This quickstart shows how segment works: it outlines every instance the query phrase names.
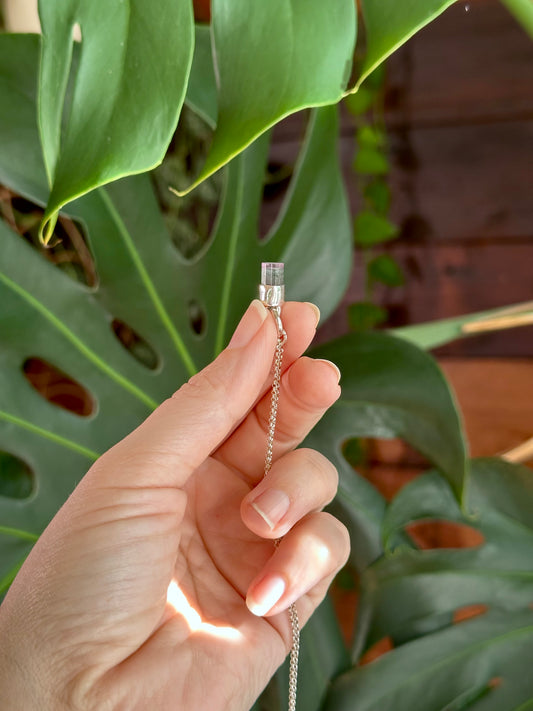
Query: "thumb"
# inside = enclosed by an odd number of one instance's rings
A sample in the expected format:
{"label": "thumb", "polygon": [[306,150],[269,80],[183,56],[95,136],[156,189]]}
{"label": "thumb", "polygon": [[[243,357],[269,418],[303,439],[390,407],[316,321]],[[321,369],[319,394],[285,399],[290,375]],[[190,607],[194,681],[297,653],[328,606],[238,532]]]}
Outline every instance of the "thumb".
{"label": "thumb", "polygon": [[276,338],[276,329],[273,319],[267,317],[269,312],[259,300],[254,300],[244,314],[228,346],[214,361],[184,384],[173,396],[162,403],[139,427],[100,458],[94,467],[95,472],[104,467],[107,484],[136,486],[179,487],[205,459],[231,432],[255,403],[271,367]]}

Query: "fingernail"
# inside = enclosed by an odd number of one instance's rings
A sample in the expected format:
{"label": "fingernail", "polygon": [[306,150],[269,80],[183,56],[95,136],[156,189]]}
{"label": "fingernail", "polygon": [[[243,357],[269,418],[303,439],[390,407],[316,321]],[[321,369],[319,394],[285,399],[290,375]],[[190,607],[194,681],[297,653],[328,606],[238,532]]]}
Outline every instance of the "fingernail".
{"label": "fingernail", "polygon": [[280,599],[285,591],[286,587],[285,580],[279,576],[267,576],[259,582],[259,583],[253,590],[249,592],[246,599],[246,603],[250,611],[257,616],[262,616],[269,612]]}
{"label": "fingernail", "polygon": [[228,345],[229,349],[245,347],[250,342],[265,320],[268,314],[267,310],[261,301],[254,299],[251,303],[238,325]]}
{"label": "fingernail", "polygon": [[252,502],[251,506],[267,524],[271,531],[287,512],[290,505],[290,500],[287,494],[280,490],[272,489],[268,489]]}
{"label": "fingernail", "polygon": [[321,315],[320,310],[314,303],[310,302],[305,302],[306,304],[312,308],[315,314],[316,318],[316,325],[318,326],[320,319]]}
{"label": "fingernail", "polygon": [[326,359],[315,359],[328,365],[335,373],[337,379],[337,383],[339,383],[341,378],[341,372],[337,365],[331,361]]}

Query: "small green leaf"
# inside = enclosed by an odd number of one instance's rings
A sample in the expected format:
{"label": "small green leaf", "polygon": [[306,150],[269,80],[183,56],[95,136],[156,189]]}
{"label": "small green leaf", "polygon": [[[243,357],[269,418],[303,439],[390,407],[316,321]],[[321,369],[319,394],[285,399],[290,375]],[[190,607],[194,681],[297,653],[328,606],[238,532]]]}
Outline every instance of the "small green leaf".
{"label": "small green leaf", "polygon": [[390,167],[387,155],[382,150],[369,146],[362,145],[358,148],[353,165],[354,170],[361,175],[368,175],[372,176],[385,175],[389,172]]}
{"label": "small green leaf", "polygon": [[352,331],[359,333],[373,329],[374,327],[383,323],[387,320],[388,314],[387,310],[371,302],[358,302],[348,306],[348,316],[349,326]]}
{"label": "small green leaf", "polygon": [[[42,225],[45,242],[49,240],[59,211],[67,202],[97,187],[123,176],[149,170],[161,161],[175,129],[185,94],[193,54],[194,32],[192,5],[189,0],[160,0],[157,7],[148,7],[143,0],[110,3],[105,0],[51,2],[40,0],[39,7],[42,30],[42,50],[40,67],[39,122],[44,161],[51,191]],[[71,68],[74,42],[72,36],[75,23],[81,27],[82,45],[78,66],[73,78],[72,105],[64,106]]]}
{"label": "small green leaf", "polygon": [[405,277],[402,269],[396,260],[391,256],[387,254],[382,254],[371,260],[368,265],[368,273],[370,278],[374,281],[380,282],[388,286],[395,287],[402,286],[405,282]]}
{"label": "small green leaf", "polygon": [[383,215],[387,215],[390,208],[391,194],[389,186],[382,180],[376,179],[366,185],[363,192],[364,197],[370,204],[376,213]]}
{"label": "small green leaf", "polygon": [[386,136],[383,131],[375,126],[368,125],[364,125],[357,130],[356,137],[357,143],[361,146],[372,148],[381,148],[386,145]]}
{"label": "small green leaf", "polygon": [[354,93],[350,93],[345,97],[344,102],[350,113],[356,117],[365,114],[371,108],[376,96],[376,92],[369,88],[363,85]]}
{"label": "small green leaf", "polygon": [[364,210],[357,215],[354,222],[354,238],[355,244],[361,247],[368,247],[395,239],[397,237],[399,230],[397,226],[384,217],[367,210]]}

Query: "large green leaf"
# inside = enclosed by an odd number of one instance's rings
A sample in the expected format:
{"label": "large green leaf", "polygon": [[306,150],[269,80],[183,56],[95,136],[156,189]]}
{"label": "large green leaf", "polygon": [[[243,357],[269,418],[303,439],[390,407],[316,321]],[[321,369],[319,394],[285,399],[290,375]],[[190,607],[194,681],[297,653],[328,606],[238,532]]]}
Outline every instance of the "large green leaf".
{"label": "large green leaf", "polygon": [[367,45],[365,57],[361,71],[360,77],[355,88],[356,90],[374,70],[379,65],[398,48],[423,27],[429,23],[455,2],[455,0],[401,0],[362,0],[362,8],[366,31]]}
{"label": "large green leaf", "polygon": [[408,643],[367,665],[353,668],[333,682],[330,694],[324,706],[324,711],[440,711],[523,711],[533,709],[533,677],[531,673],[533,642],[533,610],[508,612],[492,611],[480,618],[459,624],[425,638]]}
{"label": "large green leaf", "polygon": [[336,0],[334,8],[320,0],[270,0],[266,2],[252,3],[247,0],[212,0],[212,33],[218,84],[218,123],[211,149],[201,173],[189,190],[217,170],[283,117],[302,108],[336,103],[340,100],[349,77],[356,33],[356,16],[354,0]]}
{"label": "large green leaf", "polygon": [[[0,330],[2,337],[0,376],[0,447],[29,463],[36,483],[31,498],[16,500],[0,498],[0,578],[10,573],[95,457],[137,425],[157,403],[173,392],[190,374],[205,364],[223,347],[246,304],[255,294],[260,260],[285,260],[289,297],[316,301],[326,314],[334,310],[347,284],[351,262],[351,234],[349,216],[336,153],[337,119],[335,107],[326,107],[313,114],[291,186],[277,222],[265,240],[259,241],[256,234],[269,137],[261,139],[229,166],[216,224],[209,245],[193,262],[185,262],[167,235],[148,175],[130,177],[84,196],[69,205],[67,210],[84,224],[98,271],[98,286],[90,290],[61,272],[5,225],[0,222]],[[0,36],[0,54],[3,72],[10,79],[0,82],[0,111],[0,131],[6,139],[0,158],[0,180],[36,202],[46,202],[47,191],[43,167],[38,168],[39,145],[35,113],[35,82],[38,53],[37,40],[28,36]],[[28,357],[42,357],[86,387],[96,403],[95,415],[83,418],[59,408],[42,398],[23,377],[21,366]],[[123,348],[110,329],[113,316],[130,325],[154,350],[158,358],[157,370],[148,370]],[[192,329],[187,312],[191,302],[204,313],[206,328],[200,336]],[[15,157],[33,173],[30,179],[15,162]]]}
{"label": "large green leaf", "polygon": [[[420,477],[401,491],[389,507],[383,526],[387,555],[365,572],[362,583],[364,591],[363,616],[369,626],[366,646],[387,635],[400,642],[443,624],[448,624],[455,610],[468,605],[484,604],[509,610],[528,607],[533,599],[533,481],[530,469],[495,459],[473,460],[468,490],[468,515],[460,510],[447,483],[435,473]],[[417,520],[442,520],[467,525],[478,532],[483,543],[473,548],[425,550],[408,549],[402,544],[394,550],[396,535],[403,532],[406,525]]]}
{"label": "large green leaf", "polygon": [[202,117],[211,128],[216,128],[218,113],[216,79],[211,46],[211,34],[210,27],[205,25],[197,25],[195,29],[195,47],[185,102],[198,115]]}
{"label": "large green leaf", "polygon": [[466,468],[463,432],[452,395],[441,372],[434,360],[418,348],[386,334],[371,333],[348,335],[315,349],[313,355],[332,360],[338,364],[342,373],[342,397],[330,410],[308,438],[308,443],[326,454],[337,466],[340,476],[340,485],[335,508],[350,529],[353,541],[352,560],[360,571],[382,554],[381,528],[384,512],[384,501],[374,488],[351,468],[342,455],[342,444],[351,437],[404,438],[438,466],[451,483],[457,495],[461,495]]}
{"label": "large green leaf", "polygon": [[[161,162],[176,125],[185,93],[193,53],[193,18],[191,0],[157,0],[148,4],[142,0],[111,2],[107,0],[50,2],[41,0],[39,6],[43,38],[40,69],[39,120],[45,166],[51,190],[43,224],[45,239],[50,238],[59,209],[72,199],[120,177],[148,170]],[[65,97],[70,75],[73,49],[73,29],[76,22],[81,27],[82,43],[79,64],[73,77],[72,102],[66,107]]]}

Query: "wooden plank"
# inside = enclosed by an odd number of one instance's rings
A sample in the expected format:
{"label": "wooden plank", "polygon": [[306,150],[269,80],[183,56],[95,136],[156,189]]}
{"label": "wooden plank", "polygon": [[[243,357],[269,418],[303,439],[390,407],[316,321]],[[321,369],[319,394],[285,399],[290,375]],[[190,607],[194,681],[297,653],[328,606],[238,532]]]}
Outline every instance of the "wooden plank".
{"label": "wooden plank", "polygon": [[533,43],[521,27],[498,0],[478,1],[454,4],[439,18],[415,36],[391,58],[388,66],[387,119],[392,124],[407,124],[411,126],[475,123],[533,117]]}
{"label": "wooden plank", "polygon": [[[383,288],[378,300],[391,311],[390,326],[425,322],[498,307],[531,299],[533,292],[533,241],[520,243],[476,243],[469,245],[432,244],[393,244],[388,251],[402,264],[407,277],[405,287],[393,289]],[[533,354],[533,327],[527,326],[518,329],[476,335],[441,348],[439,354],[470,356],[529,356]],[[340,306],[330,319],[319,329],[318,340],[323,342],[347,331],[347,305],[363,298],[363,266],[356,258],[351,284]]]}
{"label": "wooden plank", "polygon": [[[394,198],[392,214],[397,223],[402,226],[402,238],[410,240],[448,240],[495,239],[503,237],[524,238],[533,235],[533,120],[472,126],[453,126],[442,128],[420,128],[396,133],[391,136],[392,163],[391,186]],[[342,153],[346,174],[351,161],[352,147],[343,141]]]}

